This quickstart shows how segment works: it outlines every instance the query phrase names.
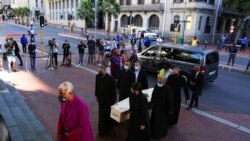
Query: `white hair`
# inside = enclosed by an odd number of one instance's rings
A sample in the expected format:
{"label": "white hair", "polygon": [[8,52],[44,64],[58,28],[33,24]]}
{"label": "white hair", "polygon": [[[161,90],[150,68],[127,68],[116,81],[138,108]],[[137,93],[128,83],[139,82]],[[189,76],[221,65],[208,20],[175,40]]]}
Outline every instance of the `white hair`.
{"label": "white hair", "polygon": [[59,89],[63,89],[66,90],[66,93],[73,93],[74,89],[74,87],[72,83],[70,82],[66,82],[68,81],[64,82],[59,85]]}

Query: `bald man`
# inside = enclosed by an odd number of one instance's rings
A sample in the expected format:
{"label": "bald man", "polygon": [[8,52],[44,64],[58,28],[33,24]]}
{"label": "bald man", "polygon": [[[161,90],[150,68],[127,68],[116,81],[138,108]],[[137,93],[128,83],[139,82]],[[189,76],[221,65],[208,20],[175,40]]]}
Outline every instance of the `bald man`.
{"label": "bald man", "polygon": [[80,141],[94,141],[94,138],[91,126],[89,119],[89,112],[87,104],[79,97],[74,93],[74,87],[72,83],[70,82],[63,82],[59,87],[59,94],[58,99],[61,105],[61,110],[57,126],[57,135],[55,140],[58,141],[71,141],[75,140]]}

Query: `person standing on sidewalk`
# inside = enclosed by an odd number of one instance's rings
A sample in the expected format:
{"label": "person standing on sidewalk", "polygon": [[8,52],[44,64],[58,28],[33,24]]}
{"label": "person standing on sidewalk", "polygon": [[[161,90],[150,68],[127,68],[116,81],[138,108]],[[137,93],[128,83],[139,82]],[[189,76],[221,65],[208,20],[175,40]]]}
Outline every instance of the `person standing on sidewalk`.
{"label": "person standing on sidewalk", "polygon": [[16,68],[14,67],[16,67],[15,63],[16,61],[15,54],[15,50],[14,52],[15,48],[13,45],[12,47],[12,43],[10,39],[6,38],[6,42],[5,46],[7,54],[8,66],[9,72],[10,72],[12,71],[12,67],[13,68],[13,72],[16,72]]}
{"label": "person standing on sidewalk", "polygon": [[25,34],[23,34],[20,40],[21,40],[22,47],[23,51],[23,53],[26,53],[26,47],[28,43],[27,36],[26,38]]}
{"label": "person standing on sidewalk", "polygon": [[28,46],[28,52],[30,56],[30,60],[31,70],[34,71],[35,70],[35,66],[36,54],[36,46],[34,42],[30,42],[32,43]]}
{"label": "person standing on sidewalk", "polygon": [[67,39],[66,39],[62,46],[63,52],[63,60],[62,65],[66,65],[65,61],[66,63],[67,61],[68,56],[69,58],[70,52],[70,44],[69,44]]}
{"label": "person standing on sidewalk", "polygon": [[89,108],[85,101],[75,94],[73,84],[70,82],[63,82],[59,87],[59,94],[58,99],[60,103],[61,110],[60,111],[60,115],[57,124],[57,129],[56,133],[57,133],[55,141],[94,141],[94,137],[93,132],[89,118]]}
{"label": "person standing on sidewalk", "polygon": [[241,42],[241,46],[240,51],[246,52],[245,51],[247,44],[248,41],[246,37],[242,39]]}
{"label": "person standing on sidewalk", "polygon": [[85,65],[83,61],[85,50],[85,48],[87,48],[83,41],[84,40],[80,40],[80,44],[78,45],[79,59],[78,64],[83,66],[84,65]]}
{"label": "person standing on sidewalk", "polygon": [[88,47],[88,54],[89,52],[88,59],[88,63],[93,63],[95,53],[95,49],[96,43],[93,35],[92,38],[90,40],[89,39],[87,43]]}
{"label": "person standing on sidewalk", "polygon": [[151,100],[152,106],[152,112],[150,120],[150,135],[152,139],[156,140],[160,140],[166,136],[167,136],[168,131],[168,127],[169,115],[172,114],[173,110],[173,93],[171,89],[168,85],[165,85],[164,77],[163,79],[164,73],[163,75],[159,75],[157,79],[157,83],[154,87]]}
{"label": "person standing on sidewalk", "polygon": [[185,109],[190,110],[191,110],[193,106],[196,107],[198,107],[198,96],[201,96],[202,92],[202,87],[203,77],[200,71],[200,67],[199,66],[195,66],[193,70],[193,71],[190,76],[191,76],[190,79],[190,87],[193,93],[192,94],[191,102],[190,103],[188,107],[188,108]]}
{"label": "person standing on sidewalk", "polygon": [[57,68],[58,62],[57,58],[58,52],[58,43],[57,43],[55,38],[53,38],[52,41],[52,57],[53,61],[51,61],[55,63],[54,66],[55,64],[55,68]]}
{"label": "person standing on sidewalk", "polygon": [[14,40],[12,39],[14,38],[10,38],[11,42],[12,42],[12,46],[16,47],[15,48],[14,52],[15,50],[15,55],[16,55],[20,62],[21,63],[17,66],[23,66],[23,62],[21,57],[20,54],[20,50],[18,45],[16,41]]}
{"label": "person standing on sidewalk", "polygon": [[172,88],[173,92],[173,103],[174,109],[172,114],[170,114],[169,119],[169,125],[174,125],[178,123],[179,115],[181,104],[181,88],[183,88],[185,95],[185,99],[187,104],[189,104],[190,100],[189,93],[188,85],[184,77],[180,75],[180,68],[178,67],[174,67],[173,70],[172,74],[168,77],[166,84]]}
{"label": "person standing on sidewalk", "polygon": [[95,94],[98,104],[99,109],[98,128],[98,132],[99,136],[101,136],[106,135],[109,131],[111,129],[115,126],[115,122],[114,120],[110,118],[111,106],[112,105],[116,102],[116,82],[114,78],[108,74],[106,73],[106,69],[104,65],[102,64],[97,65],[99,66],[98,71],[100,72],[96,75],[96,79]]}
{"label": "person standing on sidewalk", "polygon": [[234,64],[235,58],[238,50],[236,46],[235,45],[234,43],[233,45],[229,47],[229,56],[228,60],[227,65],[230,65],[231,59],[232,61],[232,67]]}

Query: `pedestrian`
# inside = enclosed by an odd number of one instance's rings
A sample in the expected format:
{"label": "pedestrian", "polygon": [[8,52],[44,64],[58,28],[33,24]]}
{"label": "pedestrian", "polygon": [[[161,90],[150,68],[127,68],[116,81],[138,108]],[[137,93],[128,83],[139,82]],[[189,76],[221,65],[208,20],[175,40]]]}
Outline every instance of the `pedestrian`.
{"label": "pedestrian", "polygon": [[119,34],[117,34],[116,38],[117,48],[120,49],[120,44],[121,38]]}
{"label": "pedestrian", "polygon": [[31,27],[30,31],[29,29],[30,38],[30,42],[35,42],[35,36],[34,38],[35,33],[33,27]]}
{"label": "pedestrian", "polygon": [[132,51],[135,50],[136,44],[136,40],[133,36],[131,39],[131,45]]}
{"label": "pedestrian", "polygon": [[205,45],[204,43],[205,47],[206,49],[208,45],[208,40],[205,40]]}
{"label": "pedestrian", "polygon": [[58,98],[61,107],[59,119],[57,125],[57,133],[55,141],[94,141],[94,137],[91,125],[89,118],[89,108],[85,101],[75,94],[74,87],[72,83],[70,82],[63,82],[59,87],[59,94]]}
{"label": "pedestrian", "polygon": [[79,58],[78,64],[82,66],[85,65],[83,60],[85,51],[85,48],[87,48],[83,41],[84,40],[80,40],[80,44],[78,44],[78,48]]}
{"label": "pedestrian", "polygon": [[145,37],[144,40],[144,44],[145,48],[147,48],[151,45],[151,41],[149,37]]}
{"label": "pedestrian", "polygon": [[246,37],[242,39],[241,42],[241,46],[240,51],[246,52],[245,51],[245,49],[247,45],[247,41],[248,42]]}
{"label": "pedestrian", "polygon": [[12,42],[12,46],[16,47],[15,48],[14,50],[15,54],[19,60],[20,64],[17,66],[23,66],[23,62],[21,57],[20,54],[20,50],[18,45],[16,41],[14,40],[12,39],[14,38],[10,38],[11,42]]}
{"label": "pedestrian", "polygon": [[121,38],[120,43],[120,49],[122,50],[126,50],[125,43],[123,39],[124,38]]}
{"label": "pedestrian", "polygon": [[234,64],[235,58],[238,50],[235,45],[234,43],[233,45],[229,47],[229,56],[228,60],[227,65],[230,65],[231,59],[232,61],[232,67]]}
{"label": "pedestrian", "polygon": [[134,83],[131,88],[131,95],[129,98],[130,113],[128,129],[127,141],[148,141],[150,140],[149,129],[149,120],[148,105],[148,101],[145,95],[143,94],[142,93],[142,85],[139,83]]}
{"label": "pedestrian", "polygon": [[196,36],[194,36],[191,42],[191,46],[194,47],[198,47],[199,45],[199,41]]}
{"label": "pedestrian", "polygon": [[217,50],[220,51],[222,51],[220,50],[224,47],[226,36],[224,35],[222,35],[219,40],[217,46]]}
{"label": "pedestrian", "polygon": [[34,71],[35,69],[36,54],[36,46],[34,42],[31,42],[29,46],[28,47],[28,52],[30,56],[30,58],[31,70]]}
{"label": "pedestrian", "polygon": [[96,43],[93,35],[92,38],[90,40],[89,39],[87,43],[88,47],[88,54],[89,52],[88,59],[88,63],[93,63],[93,61],[95,53],[95,49]]}
{"label": "pedestrian", "polygon": [[3,53],[2,44],[0,42],[0,71],[4,71],[3,64]]}
{"label": "pedestrian", "polygon": [[103,64],[106,69],[106,73],[110,75],[111,75],[111,72],[110,67],[111,63],[110,60],[111,56],[109,52],[105,52],[104,55],[104,57],[101,64]]}
{"label": "pedestrian", "polygon": [[145,89],[148,89],[148,80],[146,72],[141,68],[141,63],[138,59],[135,63],[134,69],[135,73],[135,81],[140,83],[142,87],[143,91]]}
{"label": "pedestrian", "polygon": [[52,65],[56,68],[57,68],[58,62],[57,56],[58,54],[58,43],[57,43],[55,38],[53,38],[52,41],[52,59],[53,61],[51,62],[55,63],[50,65]]}
{"label": "pedestrian", "polygon": [[135,81],[135,77],[134,73],[131,69],[132,65],[130,61],[127,61],[123,67],[123,71],[122,69],[121,74],[117,82],[117,86],[119,93],[119,101],[121,101],[125,99],[130,96],[130,90],[132,85]]}
{"label": "pedestrian", "polygon": [[170,114],[172,114],[173,110],[173,93],[171,89],[168,85],[165,85],[165,82],[163,76],[165,75],[159,75],[157,79],[157,83],[154,87],[151,100],[152,106],[152,112],[150,120],[150,135],[153,140],[160,140],[166,136],[167,136],[168,130],[169,113]]}
{"label": "pedestrian", "polygon": [[62,46],[63,52],[63,60],[62,65],[66,65],[65,60],[67,63],[67,58],[69,57],[70,53],[70,44],[69,44],[67,39],[66,39]]}
{"label": "pedestrian", "polygon": [[162,36],[158,36],[157,40],[156,38],[157,45],[161,44],[163,41],[161,37]]}
{"label": "pedestrian", "polygon": [[126,65],[125,64],[126,61],[127,63],[127,58],[126,53],[123,49],[122,51],[121,49],[120,56],[122,62],[122,66]]}
{"label": "pedestrian", "polygon": [[173,70],[172,74],[168,77],[166,84],[172,89],[173,93],[173,104],[174,108],[173,113],[169,115],[169,125],[174,125],[178,123],[179,115],[181,104],[181,88],[183,88],[185,95],[185,101],[188,105],[190,102],[189,91],[187,82],[185,78],[180,74],[180,68],[178,67],[174,67]]}
{"label": "pedestrian", "polygon": [[168,61],[166,57],[165,56],[161,62],[160,62],[159,66],[159,70],[160,70],[158,74],[159,75],[163,75],[164,77],[163,78],[165,82],[166,82],[170,74],[171,76],[172,72],[173,72],[171,63],[169,62]]}
{"label": "pedestrian", "polygon": [[103,64],[99,64],[99,68],[98,69],[99,73],[96,76],[95,97],[96,96],[98,104],[99,109],[98,128],[98,132],[99,136],[101,136],[105,135],[115,126],[115,122],[114,120],[110,118],[111,107],[116,101],[116,82],[114,78],[108,74],[106,73],[106,69],[104,65]]}
{"label": "pedestrian", "polygon": [[114,37],[113,40],[111,43],[111,52],[113,52],[116,48],[117,50],[117,43]]}
{"label": "pedestrian", "polygon": [[118,79],[120,75],[121,71],[122,60],[121,60],[118,49],[115,49],[113,52],[113,54],[110,60],[111,62],[111,76],[112,76],[116,79]]}
{"label": "pedestrian", "polygon": [[200,71],[200,67],[199,66],[195,66],[193,69],[192,73],[190,75],[190,84],[189,84],[192,91],[192,94],[191,101],[188,107],[187,106],[187,110],[191,110],[193,106],[196,107],[198,107],[198,96],[201,96],[202,92],[203,78],[203,77]]}
{"label": "pedestrian", "polygon": [[142,44],[140,39],[139,38],[138,47],[138,53],[142,52]]}
{"label": "pedestrian", "polygon": [[141,31],[141,37],[140,35],[141,39],[144,39],[144,31]]}
{"label": "pedestrian", "polygon": [[23,53],[26,53],[26,47],[28,43],[28,41],[24,33],[21,38],[21,42],[23,51]]}
{"label": "pedestrian", "polygon": [[104,56],[104,51],[105,53],[104,49],[104,45],[105,45],[104,41],[99,39],[98,41],[99,41],[97,45],[99,51],[98,56],[98,63],[102,61]]}
{"label": "pedestrian", "polygon": [[11,40],[8,38],[6,38],[5,48],[6,50],[7,55],[8,65],[9,72],[12,72],[12,69],[14,73],[15,72],[17,71],[15,67],[16,66],[15,64],[16,60],[15,55],[15,48],[12,44]]}
{"label": "pedestrian", "polygon": [[85,32],[87,41],[89,41],[89,30],[86,28]]}

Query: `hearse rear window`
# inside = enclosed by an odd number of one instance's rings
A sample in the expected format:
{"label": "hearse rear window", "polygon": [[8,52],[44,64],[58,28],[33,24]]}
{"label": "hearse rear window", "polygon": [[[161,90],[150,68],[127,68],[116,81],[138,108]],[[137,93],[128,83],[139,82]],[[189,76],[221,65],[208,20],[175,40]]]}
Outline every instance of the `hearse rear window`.
{"label": "hearse rear window", "polygon": [[201,59],[203,55],[203,54],[196,52],[187,51],[178,49],[174,49],[173,51],[172,58],[175,60],[187,62],[191,63],[200,64]]}

